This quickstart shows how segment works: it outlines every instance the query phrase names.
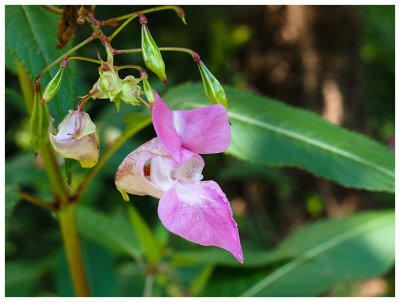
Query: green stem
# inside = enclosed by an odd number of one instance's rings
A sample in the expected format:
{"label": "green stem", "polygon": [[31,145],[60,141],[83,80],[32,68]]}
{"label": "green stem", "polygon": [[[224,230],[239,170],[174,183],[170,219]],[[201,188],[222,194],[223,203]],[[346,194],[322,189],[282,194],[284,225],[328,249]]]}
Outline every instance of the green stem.
{"label": "green stem", "polygon": [[97,37],[93,35],[91,36],[65,53],[57,59],[44,69],[41,71],[37,77],[35,82],[38,83],[39,83],[42,76],[53,67],[60,62],[66,57],[87,44],[97,38]]}
{"label": "green stem", "polygon": [[38,198],[35,197],[23,192],[19,192],[19,195],[21,199],[28,201],[36,205],[49,210],[54,211],[55,211],[55,207],[51,204],[43,201]]}
{"label": "green stem", "polygon": [[[56,201],[60,207],[56,209],[61,229],[64,245],[66,251],[68,263],[73,284],[77,295],[82,296],[88,296],[89,293],[85,277],[84,270],[79,247],[79,243],[75,220],[75,206],[73,203],[69,203],[69,195],[64,186],[55,155],[49,143],[47,143],[41,150],[40,155],[43,161],[44,168],[52,191]],[[21,85],[23,91],[29,87],[31,88],[32,84],[26,71],[24,70],[26,77],[19,73],[19,78]],[[33,107],[33,97],[25,99],[28,109]],[[37,199],[33,200],[24,194],[24,198],[37,204],[44,206],[44,204]],[[60,60],[67,55],[63,55]],[[30,94],[33,95],[33,89]]]}
{"label": "green stem", "polygon": [[76,296],[83,297],[87,297],[90,295],[88,286],[85,275],[83,263],[81,255],[78,235],[76,227],[75,212],[75,204],[69,204],[68,206],[58,211],[58,217],[68,264],[69,270],[73,285]]}
{"label": "green stem", "polygon": [[[159,50],[162,51],[171,51],[184,52],[190,54],[195,62],[198,62],[200,59],[200,55],[199,57],[198,53],[193,50],[187,48],[175,47],[159,47]],[[140,49],[134,49],[118,50],[114,50],[114,53],[115,55],[120,54],[133,53],[137,53],[142,52],[142,51],[141,47]]]}
{"label": "green stem", "polygon": [[44,164],[44,168],[53,194],[59,198],[63,204],[67,203],[68,199],[68,194],[63,183],[59,167],[56,160],[54,153],[50,146],[50,143],[47,143],[40,152],[40,155],[42,159]]}
{"label": "green stem", "polygon": [[137,17],[138,13],[136,13],[134,14],[121,25],[108,37],[109,41],[110,41],[129,23],[136,17]]}
{"label": "green stem", "polygon": [[132,13],[118,17],[110,19],[104,21],[100,21],[100,26],[107,25],[105,24],[116,22],[114,21],[119,21],[127,19],[132,17],[133,16],[135,17],[140,13],[144,14],[158,11],[170,9],[175,10],[178,15],[178,17],[182,18],[184,21],[184,14],[183,10],[179,7],[174,5],[166,5],[168,6],[163,6],[155,7]]}
{"label": "green stem", "polygon": [[84,178],[77,190],[74,199],[77,201],[79,201],[83,193],[88,185],[101,168],[120,146],[124,143],[133,135],[151,123],[151,117],[136,125],[136,127],[129,128],[109,149],[105,152],[99,161],[96,166],[93,167],[90,171]]}
{"label": "green stem", "polygon": [[96,63],[101,65],[102,64],[100,60],[98,60],[90,58],[79,56],[71,56],[67,59],[70,60],[72,59],[86,61]]}

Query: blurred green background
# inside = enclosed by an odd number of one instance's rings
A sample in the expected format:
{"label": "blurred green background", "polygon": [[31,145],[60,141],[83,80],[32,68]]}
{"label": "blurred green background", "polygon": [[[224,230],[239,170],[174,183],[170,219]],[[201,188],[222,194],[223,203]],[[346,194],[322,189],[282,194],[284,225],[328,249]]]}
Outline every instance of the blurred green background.
{"label": "blurred green background", "polygon": [[[183,6],[188,24],[184,26],[172,11],[159,12],[147,15],[152,35],[159,46],[187,47],[197,51],[209,69],[222,83],[261,94],[317,113],[334,123],[364,134],[394,149],[395,67],[395,6]],[[272,168],[244,162],[224,154],[205,155],[206,165],[203,178],[218,181],[230,201],[239,229],[243,248],[248,251],[270,250],[300,226],[329,217],[336,217],[371,209],[390,209],[394,207],[394,195],[347,188],[295,168]],[[20,202],[13,210],[6,227],[6,296],[69,296],[73,293],[62,248],[58,224],[54,215],[26,202]],[[215,265],[189,264],[173,268],[167,260],[152,284],[152,295],[157,296],[234,296],[247,289],[252,280],[258,280],[278,267],[282,262],[243,268],[224,263]],[[107,223],[96,216],[92,225],[85,225],[85,216],[79,221],[82,234],[82,248],[93,294],[99,296],[142,296],[146,280],[139,263],[111,243],[103,245],[89,227],[100,228],[106,238],[107,228],[100,225]],[[29,120],[26,116],[17,77],[10,57],[6,53],[6,182],[17,183],[26,191],[48,200],[50,196],[44,173],[29,146]],[[114,175],[122,159],[132,150],[155,135],[152,127],[148,127],[126,143],[116,152],[91,184],[83,199],[84,205],[106,215],[107,221],[128,221],[125,204],[114,185]],[[324,296],[394,296],[394,267],[378,277],[341,282],[316,294]],[[123,104],[119,113],[106,101],[89,102],[88,109],[98,128],[103,151],[124,128],[123,118],[132,108]],[[145,220],[155,231],[156,237],[170,249],[196,251],[201,254],[203,248],[167,232],[162,226],[157,215],[157,199],[133,196],[132,201]],[[170,88],[187,81],[200,81],[200,75],[190,56],[183,53],[165,51],[163,55]],[[84,61],[76,64],[76,96],[84,96],[98,77],[97,68]],[[140,26],[134,20],[112,43],[116,49],[140,48]],[[121,6],[96,6],[96,17],[101,20],[143,9],[148,6]],[[140,53],[116,56],[116,64],[143,64]],[[97,41],[78,51],[81,55],[96,58],[96,49],[105,58],[101,43]],[[73,40],[74,44],[86,38],[92,31],[87,24],[79,28]],[[161,95],[168,89],[153,74],[149,77],[153,86]],[[75,182],[82,173],[78,163],[72,162],[72,171]],[[105,27],[106,34],[113,30]]]}

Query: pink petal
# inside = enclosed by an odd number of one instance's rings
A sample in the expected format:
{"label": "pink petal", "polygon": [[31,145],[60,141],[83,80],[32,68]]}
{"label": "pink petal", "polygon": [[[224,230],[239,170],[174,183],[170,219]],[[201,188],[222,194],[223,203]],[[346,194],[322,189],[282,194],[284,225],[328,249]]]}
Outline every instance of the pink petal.
{"label": "pink petal", "polygon": [[227,112],[223,105],[219,104],[206,107],[185,111],[173,111],[174,122],[176,130],[181,138],[182,146],[195,153],[204,154],[219,153],[224,151],[228,148],[231,136],[231,130],[228,117]]}
{"label": "pink petal", "polygon": [[152,109],[152,113],[153,125],[158,137],[167,150],[171,155],[175,157],[180,152],[181,148],[181,140],[175,128],[174,123],[173,116],[172,112],[163,101],[154,89],[155,101]]}
{"label": "pink petal", "polygon": [[232,212],[229,202],[217,183],[210,181],[205,181],[190,185],[177,184],[163,195],[159,202],[158,213],[163,225],[170,231],[186,239],[199,244],[207,246],[215,246],[220,247],[229,251],[242,263],[243,259],[237,225],[232,216]]}
{"label": "pink petal", "polygon": [[159,198],[164,194],[164,191],[158,186],[150,182],[144,175],[144,166],[148,161],[162,153],[167,153],[157,137],[144,144],[129,154],[120,165],[115,176],[115,183],[118,188],[129,193],[139,195],[150,195]]}
{"label": "pink petal", "polygon": [[219,104],[211,106],[184,111],[171,111],[164,102],[159,95],[155,91],[155,102],[152,111],[154,128],[161,142],[172,155],[179,160],[178,154],[182,146],[195,153],[204,154],[217,153],[222,152],[228,148],[231,135],[231,130],[227,113],[223,105]]}

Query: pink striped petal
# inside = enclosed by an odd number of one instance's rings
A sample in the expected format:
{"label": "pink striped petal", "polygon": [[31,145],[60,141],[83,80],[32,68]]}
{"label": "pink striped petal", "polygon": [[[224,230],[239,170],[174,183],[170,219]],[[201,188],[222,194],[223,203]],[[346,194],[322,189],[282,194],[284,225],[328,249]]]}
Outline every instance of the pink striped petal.
{"label": "pink striped petal", "polygon": [[119,189],[132,194],[139,195],[150,195],[159,198],[164,194],[164,190],[160,187],[154,184],[147,179],[144,174],[144,168],[148,161],[157,156],[162,157],[159,155],[167,152],[157,137],[150,141],[144,144],[129,154],[120,165],[115,176],[115,184]]}
{"label": "pink striped petal", "polygon": [[174,124],[178,134],[181,138],[182,146],[193,152],[200,154],[204,154],[219,153],[224,151],[228,148],[231,136],[231,130],[228,117],[227,112],[223,105],[219,104],[216,105],[184,111],[173,111]]}
{"label": "pink striped petal", "polygon": [[163,225],[170,231],[190,241],[207,246],[216,246],[228,250],[242,263],[243,259],[237,225],[232,216],[232,212],[229,202],[217,183],[213,181],[204,181],[189,185],[177,184],[163,195],[159,202],[158,213]]}

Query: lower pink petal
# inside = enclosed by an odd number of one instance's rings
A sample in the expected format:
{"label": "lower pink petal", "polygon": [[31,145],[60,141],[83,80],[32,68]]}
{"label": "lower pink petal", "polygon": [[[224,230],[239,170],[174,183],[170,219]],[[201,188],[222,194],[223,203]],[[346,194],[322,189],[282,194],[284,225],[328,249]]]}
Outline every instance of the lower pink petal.
{"label": "lower pink petal", "polygon": [[216,246],[230,251],[242,264],[243,258],[237,225],[232,216],[232,212],[229,202],[217,183],[213,181],[204,181],[191,185],[187,185],[177,184],[163,195],[159,202],[158,213],[163,225],[170,231],[190,241],[207,246]]}

